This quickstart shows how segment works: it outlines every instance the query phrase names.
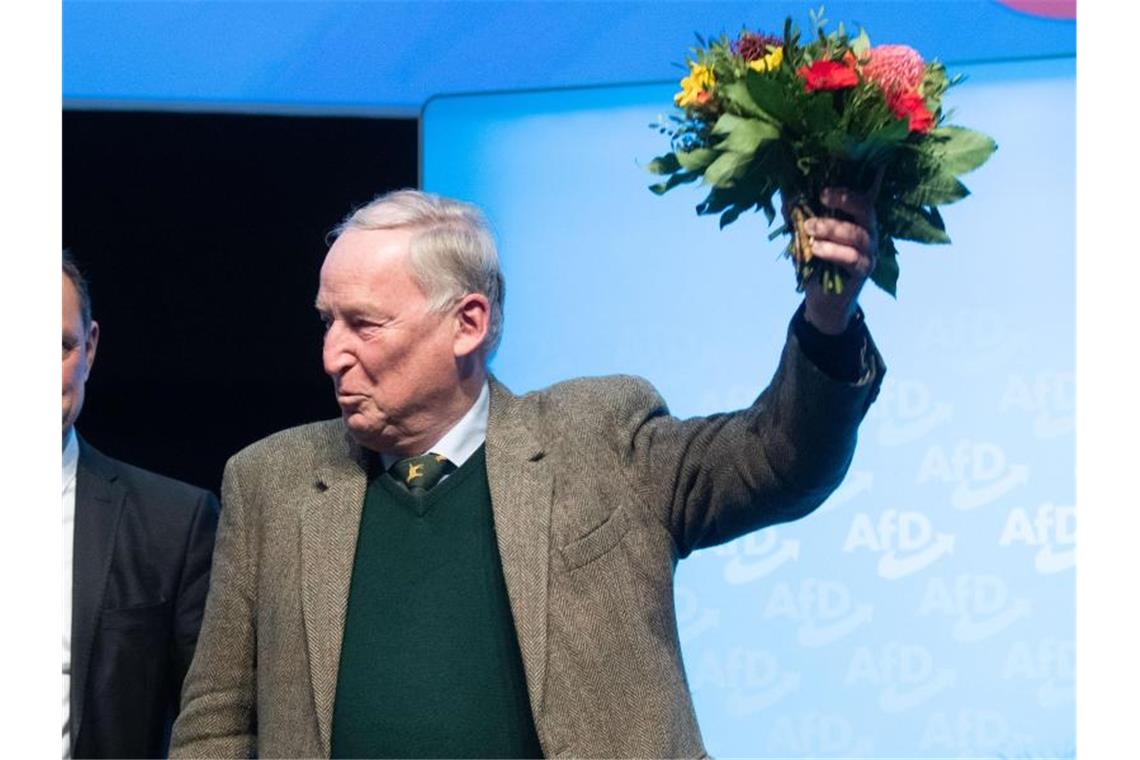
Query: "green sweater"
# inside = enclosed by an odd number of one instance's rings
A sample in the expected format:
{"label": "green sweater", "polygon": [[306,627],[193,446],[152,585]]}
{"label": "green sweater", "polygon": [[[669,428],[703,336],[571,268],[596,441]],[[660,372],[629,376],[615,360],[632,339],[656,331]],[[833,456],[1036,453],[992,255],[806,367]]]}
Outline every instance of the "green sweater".
{"label": "green sweater", "polygon": [[358,538],[343,639],[332,726],[332,757],[537,757],[542,755],[529,704],[524,671],[497,548],[483,447],[461,467],[422,498],[411,495],[384,472],[372,477],[367,488]]}

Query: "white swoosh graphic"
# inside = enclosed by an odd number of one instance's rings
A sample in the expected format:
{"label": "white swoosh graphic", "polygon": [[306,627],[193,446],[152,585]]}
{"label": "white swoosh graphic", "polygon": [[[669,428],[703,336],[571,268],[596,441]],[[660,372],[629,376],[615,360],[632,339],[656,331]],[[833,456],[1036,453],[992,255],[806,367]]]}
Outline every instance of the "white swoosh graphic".
{"label": "white swoosh graphic", "polygon": [[724,573],[726,581],[731,584],[742,584],[751,582],[772,572],[783,564],[799,555],[799,539],[785,539],[778,550],[754,562],[746,562],[738,555],[733,557],[725,567]]}
{"label": "white swoosh graphic", "polygon": [[873,610],[872,605],[864,603],[859,605],[853,612],[846,617],[834,623],[824,626],[816,626],[814,621],[801,625],[798,631],[798,641],[802,646],[813,647],[819,647],[845,637],[860,625],[867,622],[871,619]]}
{"label": "white swoosh graphic", "polygon": [[896,556],[893,550],[882,556],[878,564],[878,574],[885,579],[897,579],[914,573],[926,567],[942,555],[952,551],[954,543],[954,538],[953,534],[939,533],[935,539],[923,549],[907,557],[901,559]]}
{"label": "white swoosh graphic", "polygon": [[1052,545],[1046,544],[1037,553],[1035,559],[1035,568],[1039,574],[1053,574],[1075,567],[1075,548],[1060,552],[1054,552]]}
{"label": "white swoosh graphic", "polygon": [[940,692],[953,685],[956,680],[956,672],[947,668],[942,668],[934,678],[908,692],[899,693],[894,685],[889,686],[880,694],[879,705],[884,712],[895,713],[907,710],[927,701]]}
{"label": "white swoosh graphic", "polygon": [[879,426],[877,433],[877,440],[880,445],[887,446],[896,446],[912,442],[925,436],[937,425],[950,419],[952,415],[952,407],[948,404],[943,402],[938,404],[935,409],[924,417],[907,423],[897,424],[891,420],[884,420]]}
{"label": "white swoosh graphic", "polygon": [[959,510],[971,510],[992,502],[1000,497],[1019,484],[1027,482],[1029,469],[1025,464],[1018,464],[1010,467],[1006,475],[998,481],[976,489],[971,489],[967,482],[959,482],[951,498],[952,505]]}
{"label": "white swoosh graphic", "polygon": [[1017,620],[1028,615],[1031,610],[1031,605],[1028,599],[1021,598],[1005,610],[986,621],[976,622],[968,618],[960,618],[955,625],[953,635],[956,640],[962,642],[977,642],[993,636],[1008,627]]}

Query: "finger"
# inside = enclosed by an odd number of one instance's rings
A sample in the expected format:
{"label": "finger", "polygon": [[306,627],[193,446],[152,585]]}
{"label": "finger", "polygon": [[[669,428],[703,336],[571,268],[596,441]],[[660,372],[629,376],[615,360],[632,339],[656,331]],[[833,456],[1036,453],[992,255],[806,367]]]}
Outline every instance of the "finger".
{"label": "finger", "polygon": [[875,262],[873,257],[855,248],[830,241],[816,239],[812,245],[812,254],[814,258],[835,263],[850,273],[864,278],[873,270]]}
{"label": "finger", "polygon": [[858,224],[867,228],[871,227],[874,214],[873,195],[861,193],[845,188],[824,188],[820,195],[820,201],[824,206],[841,211],[847,214]]}
{"label": "finger", "polygon": [[871,234],[868,230],[857,224],[841,220],[822,217],[816,217],[806,221],[804,227],[814,241],[825,240],[861,250],[869,254],[873,247]]}

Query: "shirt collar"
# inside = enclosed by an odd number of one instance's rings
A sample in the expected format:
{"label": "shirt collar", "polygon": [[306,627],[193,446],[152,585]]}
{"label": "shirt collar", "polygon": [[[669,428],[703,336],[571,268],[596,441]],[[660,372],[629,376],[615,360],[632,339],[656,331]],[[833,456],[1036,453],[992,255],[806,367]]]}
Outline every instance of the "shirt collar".
{"label": "shirt collar", "polygon": [[[438,441],[422,453],[430,452],[443,455],[457,467],[462,466],[485,442],[490,401],[489,382],[485,380],[478,396],[474,403],[461,419]],[[390,454],[381,454],[381,461],[386,470],[403,457]]]}
{"label": "shirt collar", "polygon": [[74,427],[73,426],[63,440],[62,459],[62,471],[63,487],[65,491],[74,481],[76,476],[79,451],[77,437]]}

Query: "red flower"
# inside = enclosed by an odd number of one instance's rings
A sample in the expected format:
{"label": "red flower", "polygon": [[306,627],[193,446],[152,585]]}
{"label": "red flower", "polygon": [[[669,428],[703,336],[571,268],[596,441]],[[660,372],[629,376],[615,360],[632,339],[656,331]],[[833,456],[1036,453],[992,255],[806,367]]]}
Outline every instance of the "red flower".
{"label": "red flower", "polygon": [[822,60],[800,68],[797,72],[798,76],[805,81],[805,91],[809,93],[820,90],[837,90],[855,86],[858,82],[858,76],[854,67],[844,62],[839,62]]}
{"label": "red flower", "polygon": [[908,129],[912,132],[927,133],[934,127],[934,115],[927,109],[924,98],[919,92],[913,90],[899,93],[888,98],[888,104],[893,114],[898,118],[909,118]]}

